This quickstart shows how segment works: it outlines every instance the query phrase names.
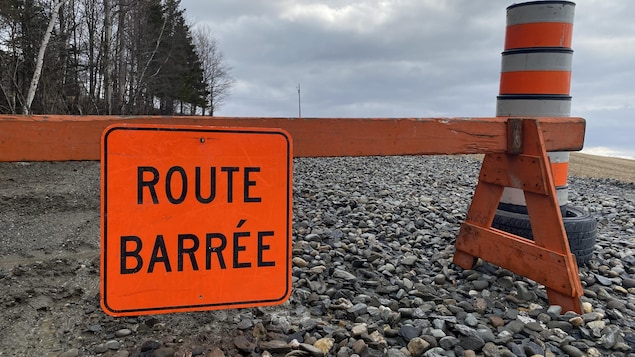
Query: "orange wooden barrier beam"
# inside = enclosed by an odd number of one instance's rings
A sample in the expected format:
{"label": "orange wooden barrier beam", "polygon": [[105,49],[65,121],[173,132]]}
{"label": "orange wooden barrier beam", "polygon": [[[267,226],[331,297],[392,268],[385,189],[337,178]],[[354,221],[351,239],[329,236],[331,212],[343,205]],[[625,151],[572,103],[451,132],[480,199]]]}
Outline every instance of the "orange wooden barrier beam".
{"label": "orange wooden barrier beam", "polygon": [[[260,127],[282,128],[290,133],[294,141],[294,156],[298,157],[451,154],[498,153],[506,152],[508,147],[507,118],[297,118],[193,117],[163,117],[141,116],[136,117],[39,115],[31,116],[0,115],[0,161],[37,161],[100,160],[100,136],[106,127],[115,123],[154,123],[211,126]],[[541,132],[547,151],[580,151],[584,140],[585,120],[580,118],[539,118]]]}

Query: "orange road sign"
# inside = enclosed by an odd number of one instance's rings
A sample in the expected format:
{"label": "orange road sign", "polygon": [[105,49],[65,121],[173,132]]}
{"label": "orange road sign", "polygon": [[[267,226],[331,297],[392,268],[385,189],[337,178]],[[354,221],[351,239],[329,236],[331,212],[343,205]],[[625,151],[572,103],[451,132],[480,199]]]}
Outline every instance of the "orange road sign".
{"label": "orange road sign", "polygon": [[112,316],[121,316],[259,306],[279,304],[287,300],[291,292],[292,144],[290,134],[280,129],[211,127],[145,124],[117,124],[107,127],[102,136],[101,263],[101,304],[104,311]]}

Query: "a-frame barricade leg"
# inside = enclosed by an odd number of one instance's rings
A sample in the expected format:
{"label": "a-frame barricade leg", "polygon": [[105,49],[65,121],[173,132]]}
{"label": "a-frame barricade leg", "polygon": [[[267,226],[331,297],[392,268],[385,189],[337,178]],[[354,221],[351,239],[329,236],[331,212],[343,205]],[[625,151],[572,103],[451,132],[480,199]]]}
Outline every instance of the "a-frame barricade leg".
{"label": "a-frame barricade leg", "polygon": [[[538,121],[531,119],[509,119],[508,124],[510,143],[508,153],[500,154],[486,154],[483,161],[478,183],[466,219],[462,225],[456,241],[456,250],[453,262],[465,269],[472,269],[477,257],[535,281],[545,286],[550,304],[559,305],[566,311],[581,313],[580,298],[583,294],[575,258],[570,250],[557,198],[549,161]],[[491,227],[504,187],[518,188],[524,191],[530,222],[534,237],[533,241]]]}

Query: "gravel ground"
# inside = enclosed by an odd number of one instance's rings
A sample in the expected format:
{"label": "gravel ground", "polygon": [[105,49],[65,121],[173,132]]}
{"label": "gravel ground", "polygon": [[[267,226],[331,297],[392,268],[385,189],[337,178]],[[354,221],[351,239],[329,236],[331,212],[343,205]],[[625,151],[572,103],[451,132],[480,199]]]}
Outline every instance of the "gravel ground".
{"label": "gravel ground", "polygon": [[473,270],[464,270],[451,264],[455,236],[467,210],[481,164],[475,156],[413,157],[298,159],[294,160],[293,295],[287,303],[271,307],[117,318],[104,314],[99,306],[99,162],[27,163],[0,163],[0,356],[286,356],[511,356],[635,356],[635,184],[626,180],[582,177],[580,173],[570,177],[570,201],[589,210],[598,219],[598,239],[593,259],[579,270],[584,289],[583,315],[563,311],[547,302],[543,286],[484,262]]}

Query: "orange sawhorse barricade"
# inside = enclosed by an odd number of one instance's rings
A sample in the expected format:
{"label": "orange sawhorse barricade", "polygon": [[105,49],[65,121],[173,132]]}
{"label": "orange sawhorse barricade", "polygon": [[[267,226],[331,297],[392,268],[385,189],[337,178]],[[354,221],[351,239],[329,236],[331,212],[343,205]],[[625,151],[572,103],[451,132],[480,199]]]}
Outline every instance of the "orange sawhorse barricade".
{"label": "orange sawhorse barricade", "polygon": [[[515,127],[511,143],[522,141],[520,145],[510,148],[511,153],[501,154],[485,154],[478,182],[471,205],[457,237],[454,263],[466,269],[471,268],[478,257],[545,285],[550,304],[563,306],[564,311],[570,310],[581,313],[579,299],[583,294],[575,258],[570,252],[566,232],[564,228],[553,178],[542,136],[536,121],[526,120],[514,122],[510,119],[510,127]],[[524,191],[534,239],[531,241],[491,227],[504,187],[511,187]]]}
{"label": "orange sawhorse barricade", "polygon": [[[465,221],[462,225],[456,241],[454,263],[466,269],[473,267],[477,257],[514,272],[527,277],[545,286],[550,303],[562,306],[564,311],[581,312],[580,299],[583,293],[575,260],[570,251],[557,200],[547,151],[580,151],[584,140],[585,120],[580,118],[357,118],[238,118],[216,117],[149,117],[83,116],[20,116],[0,115],[0,161],[39,161],[100,160],[100,141],[103,130],[111,124],[120,123],[138,124],[142,123],[234,127],[266,127],[283,129],[291,134],[294,144],[294,157],[356,156],[485,154],[475,193]],[[492,228],[491,224],[505,186],[524,190],[534,237],[532,241]]]}

